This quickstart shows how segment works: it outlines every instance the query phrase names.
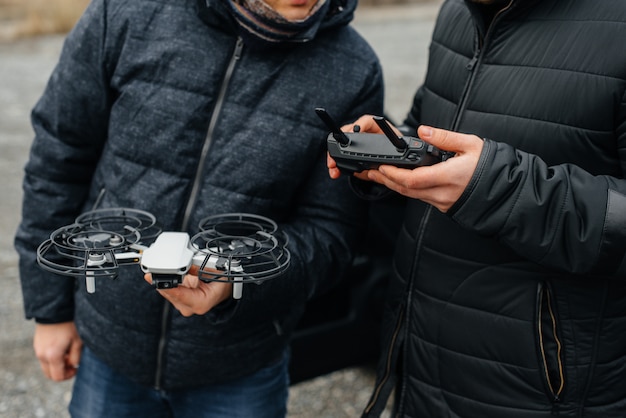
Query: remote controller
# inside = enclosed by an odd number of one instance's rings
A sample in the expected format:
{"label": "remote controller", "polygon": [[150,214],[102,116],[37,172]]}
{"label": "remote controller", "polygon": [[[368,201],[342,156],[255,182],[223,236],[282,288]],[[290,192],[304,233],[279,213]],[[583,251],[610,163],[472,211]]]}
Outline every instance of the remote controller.
{"label": "remote controller", "polygon": [[358,172],[369,169],[375,169],[382,164],[394,165],[398,167],[411,169],[421,166],[431,165],[444,161],[454,153],[443,151],[424,141],[415,137],[396,135],[389,123],[384,117],[374,116],[375,121],[384,134],[360,133],[355,125],[355,132],[349,133],[341,131],[337,124],[324,108],[315,108],[316,113],[331,131],[327,138],[327,148],[330,155],[336,162],[338,167],[342,172],[351,173]]}

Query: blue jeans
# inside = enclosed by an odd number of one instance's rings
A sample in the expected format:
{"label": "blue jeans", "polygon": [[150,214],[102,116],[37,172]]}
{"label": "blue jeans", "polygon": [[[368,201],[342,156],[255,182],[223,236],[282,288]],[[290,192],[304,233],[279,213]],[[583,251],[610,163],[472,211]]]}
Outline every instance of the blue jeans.
{"label": "blue jeans", "polygon": [[90,350],[84,347],[80,364],[74,384],[72,397],[69,407],[70,415],[75,418],[143,418],[277,418],[286,416],[289,384],[288,370],[289,356],[286,352],[281,360],[251,375],[223,383],[188,389],[165,391],[139,385],[113,370],[97,358]]}

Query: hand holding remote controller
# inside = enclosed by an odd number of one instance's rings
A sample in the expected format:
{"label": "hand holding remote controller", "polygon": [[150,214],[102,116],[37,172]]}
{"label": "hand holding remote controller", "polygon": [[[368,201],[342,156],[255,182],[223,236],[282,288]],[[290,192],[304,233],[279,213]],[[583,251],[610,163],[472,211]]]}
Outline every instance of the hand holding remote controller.
{"label": "hand holding remote controller", "polygon": [[454,154],[439,149],[416,137],[398,136],[384,117],[374,116],[373,118],[384,134],[353,132],[343,132],[324,108],[315,108],[317,114],[331,131],[327,138],[327,146],[329,154],[335,161],[342,173],[353,173],[365,170],[378,168],[382,163],[410,169],[421,166],[431,165],[444,161]]}
{"label": "hand holding remote controller", "polygon": [[[486,141],[475,135],[455,132],[424,125],[420,125],[417,131],[418,135],[425,143],[433,145],[447,154],[446,161],[442,164],[425,165],[418,169],[408,169],[392,165],[381,165],[375,169],[369,169],[362,172],[353,172],[353,176],[359,179],[376,183],[409,198],[420,200],[433,206],[445,214],[454,205],[467,189],[478,167],[478,162],[481,157]],[[377,132],[379,128],[371,115],[364,115],[350,125],[344,125],[344,129],[349,130]],[[342,172],[336,161],[331,157],[329,151],[327,164],[329,176],[333,179],[339,178]]]}

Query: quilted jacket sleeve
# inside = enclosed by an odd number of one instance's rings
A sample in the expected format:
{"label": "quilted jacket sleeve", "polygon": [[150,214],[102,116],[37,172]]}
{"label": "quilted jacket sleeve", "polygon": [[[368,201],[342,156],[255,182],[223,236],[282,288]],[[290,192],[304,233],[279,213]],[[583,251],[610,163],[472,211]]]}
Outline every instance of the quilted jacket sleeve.
{"label": "quilted jacket sleeve", "polygon": [[[464,194],[449,213],[455,221],[484,235],[493,236],[523,256],[541,265],[576,274],[616,275],[623,278],[626,274],[624,256],[626,248],[626,180],[607,176],[594,176],[576,166],[567,164],[549,166],[537,156],[520,151],[502,143],[485,140],[485,146],[475,174]],[[618,140],[622,169],[626,173],[626,133],[622,132]]]}
{"label": "quilted jacket sleeve", "polygon": [[60,62],[53,71],[43,95],[34,108],[31,115],[35,136],[25,170],[23,193],[22,221],[18,228],[15,240],[15,246],[20,256],[19,265],[26,317],[43,322],[61,322],[73,319],[73,280],[42,271],[36,264],[36,248],[55,228],[72,223],[84,204],[94,170],[106,135],[108,98],[100,93],[105,91],[103,71],[99,64],[104,27],[102,21],[102,2],[96,1],[91,3],[83,17],[65,41]]}

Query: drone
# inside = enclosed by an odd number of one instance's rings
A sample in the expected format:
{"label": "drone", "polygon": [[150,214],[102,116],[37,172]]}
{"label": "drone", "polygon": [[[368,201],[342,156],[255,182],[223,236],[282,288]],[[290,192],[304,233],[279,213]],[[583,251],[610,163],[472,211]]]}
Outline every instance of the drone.
{"label": "drone", "polygon": [[96,278],[116,278],[121,267],[138,264],[143,272],[152,274],[152,285],[158,289],[176,288],[193,265],[198,266],[198,278],[205,282],[219,281],[233,283],[233,299],[241,299],[244,283],[260,283],[280,276],[288,269],[290,262],[287,236],[279,230],[276,223],[270,219],[259,215],[244,213],[228,213],[206,217],[199,222],[199,232],[192,236],[184,232],[165,231],[159,226],[155,216],[148,212],[129,208],[108,208],[89,211],[77,217],[73,223],[55,230],[37,249],[37,263],[42,269],[65,276],[85,278],[87,293],[95,293]]}

